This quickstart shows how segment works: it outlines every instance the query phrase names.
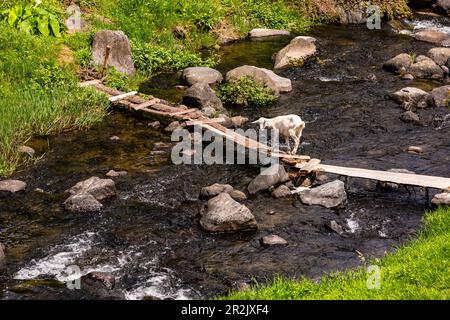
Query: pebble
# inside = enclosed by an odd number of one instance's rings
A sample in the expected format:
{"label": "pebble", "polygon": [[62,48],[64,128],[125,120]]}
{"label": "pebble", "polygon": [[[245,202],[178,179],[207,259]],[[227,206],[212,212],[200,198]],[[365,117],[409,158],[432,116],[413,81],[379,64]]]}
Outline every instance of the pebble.
{"label": "pebble", "polygon": [[117,136],[111,136],[109,139],[112,141],[117,141],[121,139]]}

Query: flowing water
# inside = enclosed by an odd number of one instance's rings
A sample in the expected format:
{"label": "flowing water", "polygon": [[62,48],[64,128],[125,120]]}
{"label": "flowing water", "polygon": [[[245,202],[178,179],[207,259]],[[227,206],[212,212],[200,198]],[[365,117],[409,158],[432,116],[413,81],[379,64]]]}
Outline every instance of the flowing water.
{"label": "flowing water", "polygon": [[[348,183],[349,201],[344,209],[335,210],[303,205],[296,199],[273,199],[269,194],[261,193],[243,202],[253,211],[258,223],[258,231],[232,234],[212,235],[200,229],[198,211],[206,203],[197,199],[201,187],[216,183],[228,183],[243,191],[260,167],[247,165],[171,165],[169,158],[170,149],[159,143],[171,140],[167,135],[147,126],[148,121],[115,111],[91,130],[36,139],[31,145],[40,153],[47,152],[37,164],[15,175],[29,184],[26,193],[8,194],[0,193],[0,239],[8,248],[8,275],[0,279],[0,295],[4,299],[72,298],[171,299],[205,298],[223,294],[241,282],[264,281],[276,275],[318,277],[328,272],[361,266],[361,257],[379,257],[411,238],[420,227],[426,207],[423,191],[417,189],[410,195],[404,190],[380,190],[373,182],[351,178]],[[282,95],[276,106],[261,110],[230,110],[234,114],[248,115],[252,118],[295,113],[307,121],[301,153],[320,158],[324,163],[377,169],[404,168],[423,174],[450,176],[450,131],[448,110],[426,109],[421,114],[423,125],[406,124],[398,119],[402,109],[387,97],[389,93],[410,85],[429,90],[441,84],[436,82],[419,80],[407,83],[380,68],[384,61],[402,52],[426,53],[432,46],[386,29],[371,32],[362,26],[326,26],[313,29],[307,34],[318,38],[319,58],[302,68],[286,70],[280,74],[293,81],[294,92]],[[102,178],[109,169],[128,170],[128,176],[117,178],[118,197],[105,201],[102,213],[76,215],[65,212],[60,205],[67,197],[64,191],[79,181],[95,175]],[[244,64],[271,68],[271,55],[288,43],[288,37],[260,41],[242,41],[221,49],[222,62],[217,68],[223,72]],[[69,290],[63,282],[71,279],[67,268],[76,265],[83,275],[95,270],[109,272],[116,278],[116,287],[111,292],[81,285],[81,290]],[[168,100],[178,101],[183,91],[175,88],[179,75],[159,76],[143,84],[142,90]],[[259,242],[260,237],[274,233],[290,242],[287,247],[262,247]],[[346,230],[343,237],[331,232],[324,225],[334,219]],[[424,147],[424,154],[410,154],[403,150],[412,144]],[[121,140],[111,141],[110,136],[118,136]]]}

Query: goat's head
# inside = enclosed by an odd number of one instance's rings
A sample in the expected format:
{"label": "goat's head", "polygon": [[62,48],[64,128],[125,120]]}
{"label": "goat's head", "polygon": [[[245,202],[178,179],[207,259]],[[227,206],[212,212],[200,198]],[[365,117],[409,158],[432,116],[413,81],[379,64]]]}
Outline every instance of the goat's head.
{"label": "goat's head", "polygon": [[268,122],[267,124],[267,119],[263,117],[262,117],[257,120],[252,122],[254,124],[259,124],[259,126],[261,130],[267,128]]}

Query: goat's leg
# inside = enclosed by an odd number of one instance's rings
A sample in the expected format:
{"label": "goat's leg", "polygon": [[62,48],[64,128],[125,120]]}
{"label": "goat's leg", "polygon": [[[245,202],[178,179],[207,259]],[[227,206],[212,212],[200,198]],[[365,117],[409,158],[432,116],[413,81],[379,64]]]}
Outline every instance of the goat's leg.
{"label": "goat's leg", "polygon": [[289,154],[291,150],[290,145],[290,137],[288,136],[285,137],[285,142],[287,146],[288,150],[288,152]]}
{"label": "goat's leg", "polygon": [[290,130],[289,133],[292,138],[293,138],[294,142],[295,142],[294,147],[291,151],[290,153],[292,154],[296,154],[299,146],[300,141],[297,136],[294,130]]}

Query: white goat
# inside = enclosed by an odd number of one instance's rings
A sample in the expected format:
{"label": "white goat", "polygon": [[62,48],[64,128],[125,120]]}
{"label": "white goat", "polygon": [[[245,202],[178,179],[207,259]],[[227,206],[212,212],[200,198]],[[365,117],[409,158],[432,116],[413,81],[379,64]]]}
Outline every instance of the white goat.
{"label": "white goat", "polygon": [[[279,135],[284,137],[289,150],[290,154],[296,154],[299,146],[303,130],[305,127],[305,122],[297,115],[283,115],[285,116],[280,116],[270,119],[262,117],[252,123],[260,125],[260,129],[273,129],[278,131]],[[291,138],[294,140],[295,144],[293,149],[291,151],[289,138]]]}

